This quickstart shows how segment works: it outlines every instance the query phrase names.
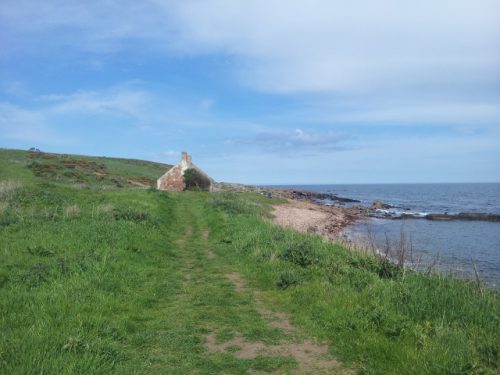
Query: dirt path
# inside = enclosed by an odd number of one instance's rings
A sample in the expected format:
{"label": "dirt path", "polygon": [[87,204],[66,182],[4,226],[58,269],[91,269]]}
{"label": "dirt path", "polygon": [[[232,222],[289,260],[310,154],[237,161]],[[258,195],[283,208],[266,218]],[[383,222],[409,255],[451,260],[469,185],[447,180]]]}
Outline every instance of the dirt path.
{"label": "dirt path", "polygon": [[[241,359],[254,359],[258,357],[292,357],[298,366],[291,372],[298,374],[310,373],[315,374],[349,374],[352,372],[341,367],[340,363],[329,355],[328,346],[325,344],[319,344],[311,340],[306,339],[302,339],[297,335],[291,335],[292,337],[278,344],[271,345],[260,341],[249,341],[240,335],[224,342],[217,342],[217,337],[216,333],[212,332],[206,335],[206,349],[212,352],[224,352],[231,348],[235,357]],[[276,328],[289,335],[298,331],[291,322],[287,313],[269,310],[265,305],[260,291],[249,289],[240,274],[236,272],[226,273],[225,276],[234,286],[236,293],[252,293],[257,310],[262,317],[266,320],[271,327]]]}
{"label": "dirt path", "polygon": [[183,264],[182,269],[183,274],[181,292],[173,306],[178,313],[177,319],[183,327],[193,327],[186,339],[192,342],[199,342],[203,349],[199,353],[199,361],[205,362],[205,368],[215,374],[239,373],[237,374],[351,374],[336,359],[332,357],[326,344],[317,342],[293,325],[292,321],[287,313],[269,308],[264,293],[249,286],[245,279],[223,257],[219,255],[210,240],[210,233],[198,214],[186,212],[184,219],[185,225],[178,239],[174,241]]}

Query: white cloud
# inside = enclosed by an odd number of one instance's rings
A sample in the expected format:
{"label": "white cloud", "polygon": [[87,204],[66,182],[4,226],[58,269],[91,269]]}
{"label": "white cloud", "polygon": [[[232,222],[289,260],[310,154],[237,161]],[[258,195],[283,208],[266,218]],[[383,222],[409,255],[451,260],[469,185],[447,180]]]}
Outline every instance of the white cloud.
{"label": "white cloud", "polygon": [[366,126],[381,124],[401,127],[407,125],[413,126],[418,125],[431,125],[435,127],[453,127],[460,128],[464,126],[497,127],[500,122],[500,100],[488,100],[476,102],[459,99],[452,101],[445,100],[441,101],[437,100],[422,101],[396,100],[387,102],[371,100],[367,99],[354,102],[337,103],[333,100],[322,100],[307,104],[288,113],[276,115],[274,121],[287,120],[291,118],[307,122],[344,124]]}
{"label": "white cloud", "polygon": [[312,0],[307,2],[274,0],[239,1],[235,0],[184,1],[180,2],[151,0],[137,3],[133,1],[79,2],[49,0],[41,2],[21,1],[3,1],[0,7],[0,25],[5,45],[14,48],[18,40],[25,41],[50,32],[54,43],[60,42],[72,48],[107,52],[131,47],[127,43],[139,39],[141,48],[193,54],[222,53],[234,57],[239,63],[239,74],[242,82],[260,90],[278,92],[371,92],[393,90],[402,87],[437,89],[441,86],[476,83],[486,84],[493,79],[497,84],[500,78],[500,2],[496,0],[443,0],[439,1],[423,0],[416,2],[388,0],[368,1]]}
{"label": "white cloud", "polygon": [[304,154],[313,152],[315,154],[328,150],[332,151],[345,149],[346,146],[341,144],[353,137],[345,133],[335,132],[318,132],[304,131],[300,129],[296,129],[293,131],[275,132],[260,132],[253,136],[249,137],[243,137],[225,140],[225,144],[230,145],[241,145],[256,146],[264,151],[288,155],[299,156]]}
{"label": "white cloud", "polygon": [[[356,0],[348,2],[337,0],[286,1],[274,0],[141,1],[68,1],[48,0],[40,2],[6,0],[0,3],[0,33],[5,54],[38,51],[41,43],[46,50],[52,48],[59,54],[67,50],[92,51],[99,67],[103,66],[98,56],[124,50],[132,54],[154,51],[167,59],[171,54],[203,55],[222,54],[232,59],[230,74],[241,84],[259,91],[286,94],[317,93],[353,101],[356,113],[350,114],[347,108],[322,109],[323,114],[347,121],[396,121],[413,116],[420,121],[435,121],[435,114],[443,121],[472,121],[483,116],[498,122],[498,111],[490,106],[497,106],[500,81],[500,0],[423,0],[414,2],[390,0]],[[116,110],[131,115],[130,111],[111,101],[109,108],[99,105],[100,110]],[[77,100],[91,108],[91,93],[82,92]],[[210,109],[214,103],[209,99],[201,99],[200,108]],[[133,106],[144,98],[136,97],[123,98],[119,101],[131,101]],[[368,109],[364,104],[383,101],[378,108]]]}
{"label": "white cloud", "polygon": [[464,0],[403,2],[390,0],[348,2],[325,0],[314,0],[306,2],[286,2],[275,0],[266,0],[250,2],[215,0],[203,2],[186,1],[176,8],[179,47],[188,50],[226,53],[242,59],[241,78],[245,83],[262,90],[281,92],[321,91],[334,92],[363,92],[405,86],[424,86],[436,88],[440,85],[462,82],[472,78],[483,81],[492,77],[499,79],[500,52],[498,45],[500,41],[500,1],[482,0],[473,3]]}

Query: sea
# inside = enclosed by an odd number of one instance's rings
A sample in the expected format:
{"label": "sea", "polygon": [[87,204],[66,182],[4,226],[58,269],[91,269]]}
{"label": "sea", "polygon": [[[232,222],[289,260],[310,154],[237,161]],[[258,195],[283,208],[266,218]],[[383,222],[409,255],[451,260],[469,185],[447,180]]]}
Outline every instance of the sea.
{"label": "sea", "polygon": [[[397,247],[404,243],[407,250],[411,248],[411,258],[406,261],[407,265],[422,270],[447,272],[465,278],[479,279],[490,287],[500,288],[500,222],[472,221],[434,221],[422,219],[407,219],[401,220],[377,218],[357,222],[345,230],[344,234],[349,240],[375,243],[377,251],[384,252],[388,243],[392,247]],[[440,213],[457,214],[461,212],[500,214],[500,183],[457,183],[455,184],[380,184],[326,185],[288,185],[279,187],[333,194],[342,197],[358,200],[362,203],[349,203],[354,205],[370,206],[374,201],[379,200],[396,208],[385,211],[393,217],[397,217],[403,213],[412,214],[422,217],[430,213]],[[340,205],[336,202],[325,200],[318,203],[330,205]]]}

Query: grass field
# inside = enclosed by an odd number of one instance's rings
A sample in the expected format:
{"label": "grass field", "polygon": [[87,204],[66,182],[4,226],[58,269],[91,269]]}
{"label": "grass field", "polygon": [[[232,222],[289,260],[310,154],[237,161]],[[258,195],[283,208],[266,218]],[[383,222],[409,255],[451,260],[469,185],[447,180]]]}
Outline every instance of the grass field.
{"label": "grass field", "polygon": [[146,187],[169,166],[139,161],[29,153],[0,149],[0,345],[0,374],[143,374],[348,373],[375,374],[497,374],[500,370],[500,308],[497,291],[481,288],[475,284],[442,276],[413,273],[372,257],[350,251],[317,237],[285,230],[267,222],[271,204],[282,203],[256,194],[184,192],[167,194]]}

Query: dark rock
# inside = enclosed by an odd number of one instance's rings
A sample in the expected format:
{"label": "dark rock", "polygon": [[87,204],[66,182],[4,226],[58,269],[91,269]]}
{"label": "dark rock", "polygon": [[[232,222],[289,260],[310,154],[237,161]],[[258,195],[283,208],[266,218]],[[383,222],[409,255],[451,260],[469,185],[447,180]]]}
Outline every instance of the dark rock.
{"label": "dark rock", "polygon": [[421,219],[424,217],[416,214],[402,213],[401,215],[392,218],[396,220],[414,219]]}
{"label": "dark rock", "polygon": [[453,220],[453,216],[455,215],[449,215],[446,213],[442,214],[429,214],[425,216],[425,219],[429,220],[438,221],[448,221]]}
{"label": "dark rock", "polygon": [[376,200],[371,206],[370,208],[373,209],[388,209],[395,208],[394,206],[387,204],[380,200]]}
{"label": "dark rock", "polygon": [[496,214],[478,213],[470,213],[464,212],[457,215],[456,215],[459,220],[484,221],[493,221],[497,222],[500,221],[500,215]]}
{"label": "dark rock", "polygon": [[424,217],[428,220],[441,221],[461,220],[468,221],[483,221],[496,222],[500,222],[500,215],[496,214],[480,213],[473,213],[464,212],[457,214],[429,214]]}

